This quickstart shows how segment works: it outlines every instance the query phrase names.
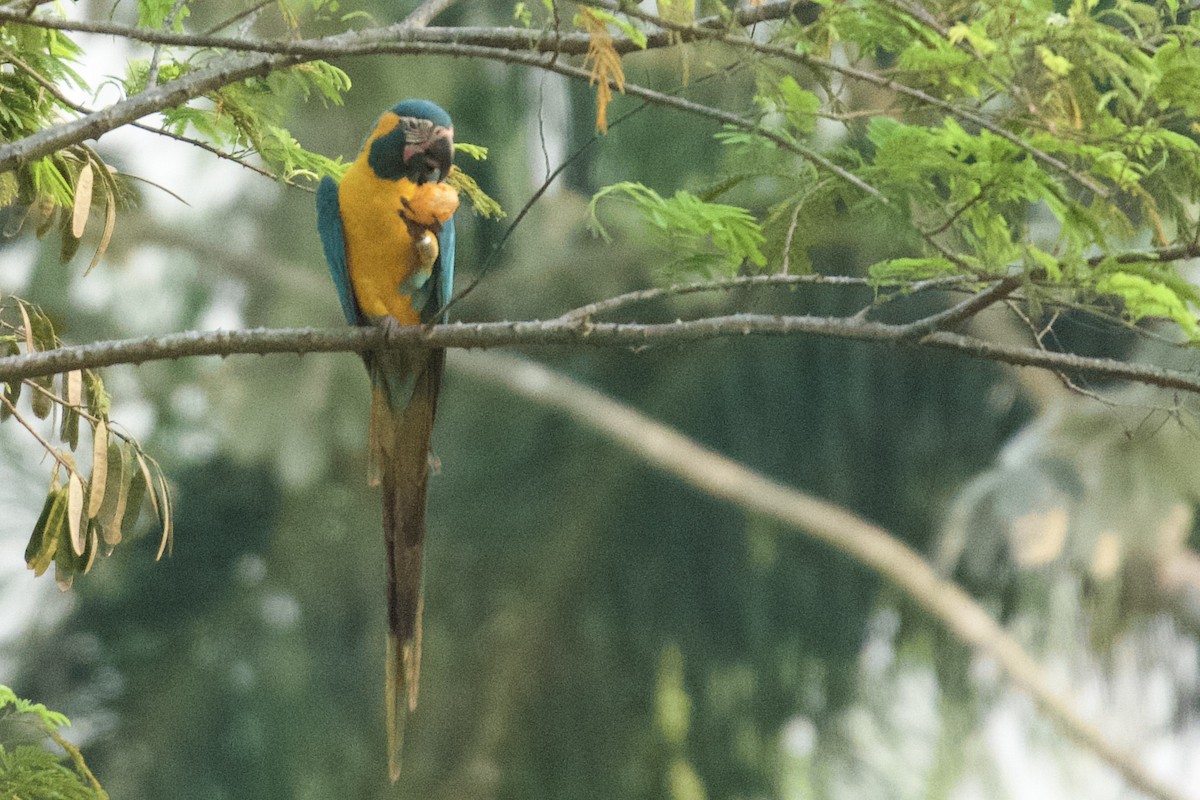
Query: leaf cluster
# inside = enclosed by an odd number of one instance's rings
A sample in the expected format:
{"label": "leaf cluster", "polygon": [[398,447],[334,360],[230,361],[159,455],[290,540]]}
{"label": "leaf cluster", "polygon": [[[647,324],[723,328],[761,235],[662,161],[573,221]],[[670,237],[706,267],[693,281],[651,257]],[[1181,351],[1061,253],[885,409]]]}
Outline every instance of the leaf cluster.
{"label": "leaf cluster", "polygon": [[[19,698],[9,687],[0,684],[0,798],[53,798],[57,800],[107,800],[107,796],[87,767],[80,752],[58,734],[58,729],[70,725],[69,720],[60,713],[49,710],[44,705]],[[43,746],[47,739],[67,751],[72,765],[68,766],[62,757]]]}
{"label": "leaf cluster", "polygon": [[689,192],[679,190],[671,198],[665,198],[646,186],[635,182],[622,182],[605,188],[598,192],[589,203],[589,225],[595,234],[607,239],[608,233],[597,214],[599,202],[606,198],[617,198],[628,202],[659,235],[663,251],[671,256],[662,267],[667,274],[701,274],[711,277],[735,275],[747,264],[760,268],[767,262],[761,248],[764,240],[761,227],[752,214],[739,207],[706,201]]}
{"label": "leaf cluster", "polygon": [[[99,553],[107,555],[126,537],[133,533],[145,501],[149,501],[162,529],[158,558],[172,547],[171,494],[161,469],[136,441],[109,420],[111,400],[99,375],[94,370],[74,370],[66,374],[8,381],[0,398],[0,422],[14,420],[34,436],[51,458],[53,465],[49,489],[25,552],[26,565],[39,577],[54,563],[56,579],[61,589],[69,589],[76,575],[89,573]],[[11,297],[0,309],[0,355],[10,356],[51,350],[62,345],[49,318],[39,309],[19,298]],[[58,446],[40,432],[19,404],[22,394],[28,395],[28,409],[36,419],[48,420],[52,436],[57,433]],[[81,421],[89,431],[89,470],[80,466],[74,457],[80,446]]]}
{"label": "leaf cluster", "polygon": [[[350,80],[345,72],[325,62],[313,61],[222,87],[193,102],[166,110],[163,115],[166,129],[179,136],[195,136],[239,160],[257,154],[281,180],[290,181],[300,178],[316,179],[343,169],[341,163],[305,149],[286,129],[284,122],[296,104],[315,100],[340,106],[343,94],[350,88]],[[168,61],[158,65],[156,83],[163,84],[187,74],[219,54],[207,53],[207,58],[197,55],[188,61]],[[134,60],[129,63],[123,85],[125,92],[131,95],[146,89],[151,73],[151,60]]]}

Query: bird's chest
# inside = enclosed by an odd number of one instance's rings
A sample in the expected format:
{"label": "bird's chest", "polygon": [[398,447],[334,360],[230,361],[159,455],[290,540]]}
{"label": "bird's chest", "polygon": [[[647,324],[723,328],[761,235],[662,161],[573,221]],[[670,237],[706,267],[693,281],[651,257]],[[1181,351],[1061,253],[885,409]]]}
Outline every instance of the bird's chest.
{"label": "bird's chest", "polygon": [[385,181],[352,169],[343,179],[339,193],[346,245],[347,266],[356,297],[362,310],[370,317],[390,315],[407,324],[415,324],[417,315],[402,287],[414,273],[432,266],[427,249],[427,232],[411,223],[411,207],[416,187],[407,180]]}
{"label": "bird's chest", "polygon": [[349,267],[352,274],[398,276],[402,280],[417,261],[413,236],[406,218],[406,201],[411,202],[414,185],[406,181],[386,181],[377,179],[355,180],[348,174],[342,185],[340,200],[347,242]]}

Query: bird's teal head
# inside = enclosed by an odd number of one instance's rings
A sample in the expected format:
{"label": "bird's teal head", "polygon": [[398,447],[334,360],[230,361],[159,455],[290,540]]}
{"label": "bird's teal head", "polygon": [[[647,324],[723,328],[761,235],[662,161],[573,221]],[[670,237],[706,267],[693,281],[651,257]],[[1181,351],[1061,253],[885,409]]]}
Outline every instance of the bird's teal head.
{"label": "bird's teal head", "polygon": [[368,164],[378,177],[388,180],[407,178],[415,184],[443,181],[451,168],[453,157],[453,125],[448,113],[430,100],[410,99],[399,103],[383,115],[364,146],[368,149]]}

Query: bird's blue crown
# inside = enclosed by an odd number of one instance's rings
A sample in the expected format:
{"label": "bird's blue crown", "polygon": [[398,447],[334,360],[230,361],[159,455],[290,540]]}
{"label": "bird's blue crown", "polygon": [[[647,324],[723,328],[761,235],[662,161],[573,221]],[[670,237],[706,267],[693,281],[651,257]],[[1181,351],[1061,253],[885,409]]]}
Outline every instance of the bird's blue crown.
{"label": "bird's blue crown", "polygon": [[430,120],[437,126],[448,128],[452,127],[452,121],[448,113],[438,105],[430,101],[422,99],[407,99],[395,105],[391,111],[400,117],[404,117]]}

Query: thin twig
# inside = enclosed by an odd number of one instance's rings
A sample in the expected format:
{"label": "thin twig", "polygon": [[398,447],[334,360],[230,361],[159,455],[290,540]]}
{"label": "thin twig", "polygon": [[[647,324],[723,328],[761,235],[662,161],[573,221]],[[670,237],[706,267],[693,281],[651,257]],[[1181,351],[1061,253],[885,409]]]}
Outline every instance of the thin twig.
{"label": "thin twig", "polygon": [[109,796],[86,763],[79,747],[70,742],[55,729],[47,729],[46,734],[68,754],[76,768],[90,784],[98,800],[108,800]]}
{"label": "thin twig", "polygon": [[965,213],[985,198],[987,190],[995,183],[994,179],[979,186],[975,195],[969,200],[964,203],[956,210],[937,228],[927,232],[923,231],[922,235],[929,237],[937,236],[943,233],[947,230]]}
{"label": "thin twig", "polygon": [[[541,184],[524,204],[504,231],[500,238],[492,247],[481,267],[477,270],[470,283],[456,294],[434,315],[434,319],[442,318],[449,309],[457,304],[470,294],[481,284],[484,277],[497,262],[500,254],[518,226],[559,176],[573,163],[599,141],[601,135],[597,132],[551,171],[547,163],[547,175]],[[609,124],[608,129],[610,131],[645,109],[651,104],[647,101],[641,105],[622,114]],[[692,83],[694,85],[702,83],[708,76]],[[541,128],[541,119],[539,114],[539,132]]]}
{"label": "thin twig", "polygon": [[130,126],[138,129],[196,147],[262,176],[308,192],[315,192],[312,188],[298,184],[284,177],[271,172],[201,140],[161,128],[139,122],[133,122]]}
{"label": "thin twig", "polygon": [[934,31],[943,39],[949,39],[949,30],[938,21],[930,12],[914,2],[904,2],[900,0],[885,0],[887,2],[912,18],[920,22]]}
{"label": "thin twig", "polygon": [[29,76],[50,95],[62,105],[72,110],[82,113],[88,113],[86,108],[74,102],[61,91],[58,86],[41,74],[33,67],[17,56],[10,50],[4,50],[4,58]]}
{"label": "thin twig", "polygon": [[258,0],[260,1],[210,27],[201,35],[210,36],[215,34],[219,31],[235,23],[260,11],[267,6],[273,4],[277,0]]}
{"label": "thin twig", "polygon": [[[518,212],[489,253],[487,257],[468,285],[447,301],[433,318],[441,318],[453,306],[459,303],[480,285],[484,277],[497,262],[499,255],[518,226],[559,176],[598,141],[599,135],[595,134],[580,146],[545,177],[543,181]],[[609,125],[610,130],[646,108],[649,103],[647,103],[622,115]]]}
{"label": "thin twig", "polygon": [[738,288],[762,286],[789,286],[803,284],[838,286],[859,286],[866,287],[870,285],[869,279],[846,276],[830,276],[813,273],[793,275],[777,274],[742,276],[728,279],[687,284],[677,284],[666,287],[654,287],[630,292],[604,300],[591,303],[565,312],[557,320],[565,322],[572,322],[592,317],[624,307],[668,296],[677,296],[701,292],[726,291]]}
{"label": "thin twig", "polygon": [[78,474],[76,468],[59,453],[58,449],[53,447],[44,437],[40,435],[32,424],[22,416],[11,401],[4,395],[0,393],[0,401],[7,409],[13,418],[42,446],[45,451],[70,473]]}
{"label": "thin twig", "polygon": [[[149,64],[147,82],[148,87],[157,85],[162,51],[165,45],[158,44],[154,46]],[[187,0],[175,0],[174,5],[165,17],[161,27],[165,31],[171,30],[179,13]]]}
{"label": "thin twig", "polygon": [[789,273],[790,257],[790,253],[795,232],[798,226],[799,217],[800,213],[803,208],[803,202],[797,202],[792,214],[783,245],[782,264],[780,272],[785,275]]}
{"label": "thin twig", "polygon": [[1005,299],[1024,283],[1024,276],[1010,276],[995,283],[987,289],[946,310],[932,314],[923,319],[900,326],[905,331],[901,335],[906,338],[918,338],[935,331],[946,330],[964,322],[989,307]]}

